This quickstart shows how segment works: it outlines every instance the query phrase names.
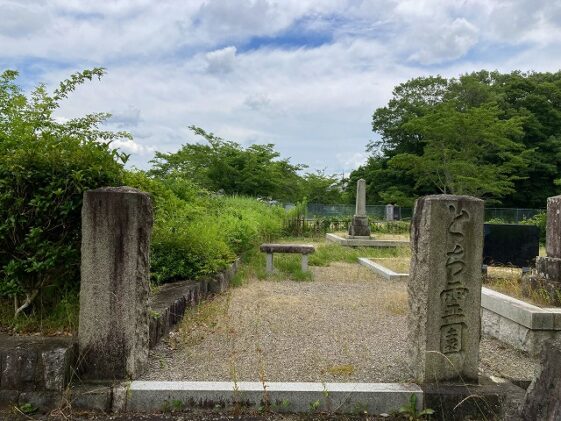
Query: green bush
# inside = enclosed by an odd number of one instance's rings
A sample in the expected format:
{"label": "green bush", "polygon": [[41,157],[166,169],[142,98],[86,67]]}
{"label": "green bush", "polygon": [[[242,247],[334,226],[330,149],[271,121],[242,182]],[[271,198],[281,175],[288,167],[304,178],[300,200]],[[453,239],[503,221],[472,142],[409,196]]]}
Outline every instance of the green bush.
{"label": "green bush", "polygon": [[126,184],[151,193],[155,209],[155,221],[152,235],[151,258],[151,279],[153,283],[158,284],[181,279],[195,279],[221,270],[234,260],[236,256],[248,251],[262,241],[267,241],[281,235],[284,210],[279,207],[271,207],[252,198],[213,195],[181,177],[152,178],[141,172],[131,172],[126,175]]}
{"label": "green bush", "polygon": [[546,239],[546,235],[547,213],[545,212],[540,212],[532,217],[524,220],[519,223],[529,225],[534,225],[538,226],[539,232],[540,242],[545,243]]}
{"label": "green bush", "polygon": [[74,74],[71,79],[61,83],[53,95],[48,95],[43,86],[38,86],[27,99],[15,82],[18,72],[6,71],[0,75],[0,297],[14,299],[17,314],[27,308],[40,293],[45,300],[44,291],[52,291],[55,296],[62,290],[76,289],[79,279],[80,218],[83,192],[89,189],[122,184],[122,164],[127,158],[109,146],[110,141],[127,134],[101,131],[96,128],[109,115],[94,114],[61,123],[56,121],[52,114],[62,99],[79,84],[95,76],[99,77],[104,73],[101,68]]}

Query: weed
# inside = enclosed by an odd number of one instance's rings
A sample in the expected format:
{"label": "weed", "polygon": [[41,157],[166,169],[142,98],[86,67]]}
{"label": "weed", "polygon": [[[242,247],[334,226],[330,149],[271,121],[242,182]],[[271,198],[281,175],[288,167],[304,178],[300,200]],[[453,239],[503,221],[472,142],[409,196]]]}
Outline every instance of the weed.
{"label": "weed", "polygon": [[410,256],[405,256],[407,257],[403,257],[370,259],[397,273],[410,273]]}
{"label": "weed", "polygon": [[356,402],[353,407],[353,411],[352,411],[354,415],[368,415],[368,405],[360,402]]}
{"label": "weed", "polygon": [[344,364],[342,365],[336,365],[331,367],[327,369],[328,372],[334,376],[350,376],[354,373],[355,369],[353,365],[349,364]]}
{"label": "weed", "polygon": [[16,408],[18,411],[26,415],[31,415],[35,414],[38,410],[38,408],[34,405],[31,403],[25,403]]}
{"label": "weed", "polygon": [[162,316],[161,315],[160,313],[155,311],[151,309],[150,308],[149,313],[150,318],[157,319],[158,319]]}
{"label": "weed", "polygon": [[309,403],[309,408],[310,412],[314,413],[315,412],[318,410],[321,404],[319,399],[315,401]]}
{"label": "weed", "polygon": [[209,333],[222,326],[221,322],[228,310],[230,297],[231,292],[227,292],[208,300],[202,302],[196,306],[187,310],[184,317],[179,326],[178,330],[178,334],[175,338],[170,338],[170,345],[175,348],[178,345],[176,337],[180,338],[182,345],[193,346],[201,343]]}
{"label": "weed", "polygon": [[79,307],[79,295],[77,291],[71,290],[61,293],[45,288],[35,300],[33,308],[28,312],[21,312],[18,318],[14,318],[14,303],[10,300],[0,299],[0,325],[17,334],[39,333],[46,336],[57,335],[64,335],[76,333],[78,327]]}
{"label": "weed", "polygon": [[384,306],[387,311],[393,314],[398,315],[406,315],[408,308],[408,295],[406,290],[395,289],[390,291],[386,292],[384,302]]}
{"label": "weed", "polygon": [[184,408],[184,403],[180,400],[175,399],[170,401],[166,400],[164,402],[162,406],[162,412],[166,413],[175,412],[179,412],[183,410]]}
{"label": "weed", "polygon": [[408,248],[402,247],[383,248],[363,247],[351,248],[353,247],[344,247],[340,245],[331,243],[321,243],[316,247],[316,251],[314,254],[310,255],[309,264],[313,266],[328,266],[330,263],[338,261],[350,263],[356,263],[359,257],[369,257],[373,258],[388,257],[396,257],[407,256],[409,251]]}
{"label": "weed", "polygon": [[404,415],[409,421],[415,421],[419,420],[423,417],[429,415],[433,415],[435,410],[428,408],[424,409],[419,412],[417,409],[417,396],[414,394],[412,394],[409,400],[408,404],[401,406],[399,410],[399,413]]}

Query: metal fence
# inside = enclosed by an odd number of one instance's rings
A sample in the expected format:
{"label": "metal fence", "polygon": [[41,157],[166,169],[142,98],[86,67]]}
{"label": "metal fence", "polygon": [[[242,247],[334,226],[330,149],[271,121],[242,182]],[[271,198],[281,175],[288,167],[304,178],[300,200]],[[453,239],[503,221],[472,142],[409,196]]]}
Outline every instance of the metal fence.
{"label": "metal fence", "polygon": [[[517,224],[524,220],[529,219],[538,214],[545,212],[545,209],[507,208],[485,208],[485,222],[496,219],[504,223],[512,223]],[[309,203],[307,209],[306,219],[329,218],[339,218],[352,217],[355,212],[355,206],[344,204],[334,204],[330,205],[326,204]],[[376,220],[385,220],[385,205],[366,205],[367,215]],[[411,219],[413,208],[401,207],[401,219],[406,220]]]}
{"label": "metal fence", "polygon": [[[335,204],[329,205],[325,204],[309,203],[307,209],[307,217],[310,218],[339,217],[352,217],[355,213],[355,205],[345,204]],[[368,216],[377,220],[385,220],[385,205],[366,205],[366,211]],[[412,214],[412,208],[401,208],[401,218],[404,219],[410,218]]]}
{"label": "metal fence", "polygon": [[485,222],[495,219],[499,220],[504,223],[512,223],[517,224],[523,221],[531,218],[537,215],[546,211],[545,209],[536,209],[514,208],[485,208]]}

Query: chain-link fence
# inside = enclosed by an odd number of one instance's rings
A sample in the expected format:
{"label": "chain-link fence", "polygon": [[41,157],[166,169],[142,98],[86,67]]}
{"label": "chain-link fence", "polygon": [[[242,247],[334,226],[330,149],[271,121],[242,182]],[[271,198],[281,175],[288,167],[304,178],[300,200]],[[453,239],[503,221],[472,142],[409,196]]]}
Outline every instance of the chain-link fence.
{"label": "chain-link fence", "polygon": [[525,220],[527,220],[537,215],[546,211],[545,209],[537,209],[515,208],[485,208],[485,221],[487,222],[495,220],[504,223],[508,223],[517,224]]}
{"label": "chain-link fence", "polygon": [[[312,219],[330,217],[352,217],[355,213],[356,208],[355,205],[345,204],[335,204],[329,205],[325,204],[309,203],[307,209],[307,218]],[[385,205],[366,205],[366,212],[368,216],[375,220],[385,220]],[[412,208],[400,208],[401,212],[401,219],[409,219],[412,214]]]}
{"label": "chain-link fence", "polygon": [[[545,212],[545,209],[509,208],[485,208],[485,221],[499,221],[502,223],[512,223],[517,224],[523,221],[531,218],[538,214]],[[341,219],[352,217],[355,213],[355,206],[347,204],[335,204],[329,205],[325,204],[309,203],[307,209],[306,219],[342,218]],[[385,220],[385,205],[366,205],[366,211],[368,216],[375,220]],[[400,207],[401,220],[408,220],[411,218],[413,209],[405,207]]]}

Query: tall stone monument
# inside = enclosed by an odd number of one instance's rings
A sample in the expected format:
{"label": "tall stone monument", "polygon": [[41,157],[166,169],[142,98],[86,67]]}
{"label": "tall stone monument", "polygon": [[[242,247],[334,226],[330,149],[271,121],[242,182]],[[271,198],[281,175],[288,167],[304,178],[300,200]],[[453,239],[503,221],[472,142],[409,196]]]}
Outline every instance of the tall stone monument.
{"label": "tall stone monument", "polygon": [[483,237],[484,204],[482,200],[468,196],[434,195],[420,198],[416,203],[411,228],[411,273],[408,283],[409,306],[408,323],[408,338],[411,367],[415,380],[422,383],[476,380],[478,375],[480,328],[481,272]]}
{"label": "tall stone monument", "polygon": [[546,239],[546,257],[537,257],[536,262],[536,268],[537,276],[533,281],[538,283],[540,288],[543,288],[551,293],[553,298],[555,298],[555,290],[561,289],[561,196],[554,196],[547,199],[547,216]]}
{"label": "tall stone monument", "polygon": [[348,233],[351,238],[370,238],[370,228],[368,218],[366,211],[366,183],[364,179],[359,179],[357,183],[356,206],[355,214],[353,217]]}
{"label": "tall stone monument", "polygon": [[149,291],[149,250],[153,215],[150,197],[145,193],[129,187],[105,188],[88,191],[84,194],[82,217],[81,278],[79,326],[79,343],[82,377],[95,380],[134,379],[144,370],[148,357],[149,335],[148,295]]}

